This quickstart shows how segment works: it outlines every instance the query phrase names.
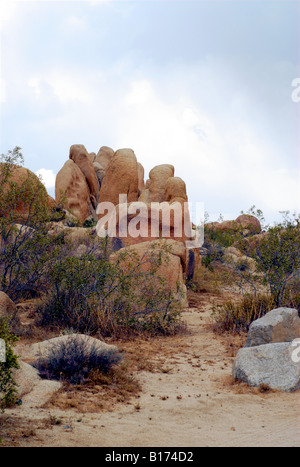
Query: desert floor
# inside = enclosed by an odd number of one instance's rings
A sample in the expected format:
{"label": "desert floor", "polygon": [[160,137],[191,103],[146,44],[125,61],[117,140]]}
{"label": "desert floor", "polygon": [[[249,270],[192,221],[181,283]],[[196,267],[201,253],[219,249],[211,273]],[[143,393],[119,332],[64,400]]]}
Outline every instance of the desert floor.
{"label": "desert floor", "polygon": [[[198,447],[209,446],[300,446],[300,390],[294,393],[264,392],[232,381],[231,374],[234,358],[245,336],[217,336],[209,326],[211,306],[218,296],[203,294],[202,298],[195,302],[194,306],[183,313],[188,332],[177,336],[125,342],[115,342],[135,364],[134,377],[142,389],[127,401],[101,405],[101,392],[93,392],[88,398],[86,393],[70,396],[66,405],[61,394],[55,394],[51,401],[45,404],[47,394],[32,392],[23,397],[22,405],[5,411],[1,418],[0,432],[3,446],[46,447]],[[18,349],[26,359],[26,345],[20,343]]]}

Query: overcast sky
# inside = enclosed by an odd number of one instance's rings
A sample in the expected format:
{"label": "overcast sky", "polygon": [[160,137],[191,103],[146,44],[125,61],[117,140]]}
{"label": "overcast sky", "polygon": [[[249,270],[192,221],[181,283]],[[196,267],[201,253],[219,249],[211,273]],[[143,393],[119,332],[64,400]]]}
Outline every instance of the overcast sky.
{"label": "overcast sky", "polygon": [[183,178],[187,185],[189,200],[193,203],[202,202],[213,221],[222,213],[225,219],[233,219],[254,204],[264,212],[268,222],[278,219],[278,210],[300,210],[299,174],[300,120],[300,103],[292,100],[292,81],[300,75],[300,1],[251,1],[178,0],[26,1],[0,0],[1,66],[0,153],[5,153],[17,145],[23,149],[26,167],[42,174],[49,193],[54,194],[55,175],[67,160],[71,144],[84,144],[89,152],[97,152],[101,146],[110,146],[115,150],[126,147],[132,148],[145,168],[147,178],[150,169],[157,164],[172,163],[175,167],[175,175]]}

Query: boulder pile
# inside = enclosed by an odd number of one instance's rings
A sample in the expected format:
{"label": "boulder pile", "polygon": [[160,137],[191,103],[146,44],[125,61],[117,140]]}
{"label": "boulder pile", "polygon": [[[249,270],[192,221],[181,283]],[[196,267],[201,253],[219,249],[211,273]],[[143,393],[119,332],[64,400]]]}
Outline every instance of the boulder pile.
{"label": "boulder pile", "polygon": [[[156,166],[150,171],[148,180],[144,181],[144,168],[138,161],[134,151],[128,148],[120,149],[116,151],[106,146],[101,147],[98,153],[88,153],[84,145],[73,145],[70,149],[69,158],[57,175],[55,191],[56,202],[78,219],[82,223],[91,217],[98,222],[97,230],[98,234],[103,228],[106,232],[111,219],[115,231],[110,235],[113,239],[116,251],[121,248],[134,247],[141,243],[156,242],[160,237],[178,242],[183,246],[185,259],[176,268],[176,277],[181,278],[181,267],[184,274],[187,270],[190,279],[200,259],[199,248],[186,247],[186,242],[193,238],[192,224],[187,206],[188,197],[185,182],[180,178],[175,176],[175,168],[169,164],[163,164]],[[114,207],[110,219],[105,207],[110,205]],[[130,229],[130,225],[134,227],[134,234]]]}
{"label": "boulder pile", "polygon": [[300,388],[300,318],[297,309],[279,308],[271,311],[261,318],[253,322],[250,326],[246,346],[237,353],[233,368],[233,377],[255,387],[265,386],[273,390],[279,390],[289,392],[294,391]]}

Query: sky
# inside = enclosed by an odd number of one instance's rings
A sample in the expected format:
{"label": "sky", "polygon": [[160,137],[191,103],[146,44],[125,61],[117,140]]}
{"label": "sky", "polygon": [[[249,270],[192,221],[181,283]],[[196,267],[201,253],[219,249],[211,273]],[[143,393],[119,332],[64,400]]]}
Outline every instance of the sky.
{"label": "sky", "polygon": [[190,203],[203,203],[210,220],[217,220],[220,214],[226,219],[233,219],[254,205],[264,212],[266,221],[270,223],[280,218],[279,211],[300,211],[300,92],[297,87],[300,83],[300,2],[285,0],[125,0],[29,1],[0,0],[0,153],[5,153],[16,146],[21,146],[27,168],[41,175],[50,195],[54,196],[55,176],[69,157],[69,149],[72,144],[83,144],[89,152],[97,152],[103,145],[115,149],[132,148],[145,169],[145,179],[155,165],[169,163],[174,165],[176,175],[186,182]]}

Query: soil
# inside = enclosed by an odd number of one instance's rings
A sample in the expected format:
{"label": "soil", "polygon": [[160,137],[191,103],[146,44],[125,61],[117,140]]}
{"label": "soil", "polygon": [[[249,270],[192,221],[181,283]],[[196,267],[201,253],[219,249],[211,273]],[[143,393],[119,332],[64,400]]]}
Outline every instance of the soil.
{"label": "soil", "polygon": [[[127,398],[110,397],[105,403],[101,390],[90,390],[87,398],[87,391],[73,391],[66,404],[64,389],[59,391],[47,403],[40,394],[31,393],[24,397],[21,405],[7,410],[0,417],[0,435],[3,446],[42,447],[162,447],[266,446],[271,447],[279,446],[300,447],[300,391],[289,393],[265,391],[249,387],[242,383],[234,382],[231,377],[233,361],[239,348],[244,345],[246,336],[216,335],[210,325],[212,303],[221,299],[217,295],[204,293],[191,298],[192,308],[185,311],[183,317],[186,323],[186,332],[173,337],[163,337],[123,342],[108,342],[117,344],[124,351],[136,390]],[[26,344],[19,343],[19,349],[26,358]]]}

